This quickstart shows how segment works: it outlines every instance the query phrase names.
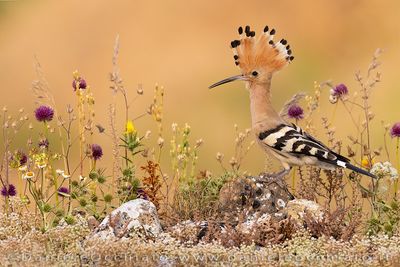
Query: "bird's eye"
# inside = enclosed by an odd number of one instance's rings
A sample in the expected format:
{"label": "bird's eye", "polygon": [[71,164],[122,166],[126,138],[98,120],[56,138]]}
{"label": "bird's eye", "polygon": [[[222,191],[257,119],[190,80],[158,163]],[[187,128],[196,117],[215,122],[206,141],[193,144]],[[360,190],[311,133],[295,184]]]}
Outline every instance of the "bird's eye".
{"label": "bird's eye", "polygon": [[258,74],[258,72],[257,71],[253,71],[252,74],[255,78]]}

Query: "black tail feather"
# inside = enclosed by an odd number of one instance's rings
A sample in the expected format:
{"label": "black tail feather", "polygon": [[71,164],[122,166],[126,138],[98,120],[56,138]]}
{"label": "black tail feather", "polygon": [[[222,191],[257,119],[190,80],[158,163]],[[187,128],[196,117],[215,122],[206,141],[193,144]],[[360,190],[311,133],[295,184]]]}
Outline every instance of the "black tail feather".
{"label": "black tail feather", "polygon": [[347,162],[345,165],[345,168],[349,169],[361,174],[368,176],[372,178],[377,179],[377,177],[369,172],[365,170],[355,166]]}

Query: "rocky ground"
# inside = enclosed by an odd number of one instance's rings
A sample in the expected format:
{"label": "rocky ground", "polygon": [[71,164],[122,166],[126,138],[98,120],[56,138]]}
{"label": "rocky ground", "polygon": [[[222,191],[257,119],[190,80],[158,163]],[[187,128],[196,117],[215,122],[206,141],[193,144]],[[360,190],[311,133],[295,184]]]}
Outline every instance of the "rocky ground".
{"label": "rocky ground", "polygon": [[168,227],[161,223],[154,204],[144,199],[138,199],[125,203],[113,211],[101,222],[97,222],[93,217],[85,218],[77,214],[75,222],[71,224],[61,221],[58,226],[43,233],[38,229],[38,217],[26,212],[6,214],[0,214],[0,266],[7,266],[140,266],[332,266],[383,266],[400,264],[400,235],[367,237],[354,235],[350,241],[343,241],[313,233],[307,230],[306,224],[324,224],[324,211],[317,203],[307,200],[294,198],[280,181],[261,176],[241,178],[227,184],[221,189],[220,210],[222,221],[184,221]]}

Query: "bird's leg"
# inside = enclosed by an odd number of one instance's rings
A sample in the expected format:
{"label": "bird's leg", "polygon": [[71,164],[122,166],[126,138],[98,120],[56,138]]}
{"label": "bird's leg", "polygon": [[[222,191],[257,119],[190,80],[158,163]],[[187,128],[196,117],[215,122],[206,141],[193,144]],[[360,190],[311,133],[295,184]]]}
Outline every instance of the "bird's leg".
{"label": "bird's leg", "polygon": [[278,172],[272,175],[277,179],[282,179],[291,171],[291,167],[287,169],[285,168],[281,171]]}
{"label": "bird's leg", "polygon": [[290,171],[291,169],[291,167],[287,169],[285,168],[282,170],[278,172],[274,173],[266,173],[266,177],[282,180]]}

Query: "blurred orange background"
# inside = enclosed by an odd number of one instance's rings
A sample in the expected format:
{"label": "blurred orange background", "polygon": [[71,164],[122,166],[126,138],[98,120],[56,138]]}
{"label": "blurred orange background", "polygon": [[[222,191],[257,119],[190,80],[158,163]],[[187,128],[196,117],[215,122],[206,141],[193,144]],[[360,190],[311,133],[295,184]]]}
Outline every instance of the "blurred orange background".
{"label": "blurred orange background", "polygon": [[[76,97],[72,89],[72,72],[77,69],[92,88],[96,101],[96,122],[108,127],[108,105],[116,101],[119,108],[117,114],[121,131],[124,127],[123,102],[120,94],[114,99],[110,88],[109,75],[115,38],[119,33],[120,39],[119,65],[124,84],[133,99],[138,84],[143,84],[144,95],[134,102],[130,116],[135,117],[144,112],[152,101],[155,83],[165,86],[164,110],[165,128],[167,138],[173,121],[182,126],[186,122],[192,126],[193,140],[203,138],[205,143],[200,152],[199,169],[219,170],[214,155],[219,151],[224,153],[228,161],[233,152],[235,135],[233,126],[236,122],[241,130],[250,127],[250,119],[248,94],[241,83],[230,84],[211,91],[207,89],[210,84],[228,76],[238,74],[229,47],[229,42],[237,37],[237,26],[250,24],[258,33],[267,24],[277,29],[277,38],[287,38],[296,58],[292,64],[273,78],[273,99],[277,110],[297,91],[313,93],[313,83],[332,79],[335,84],[344,82],[352,93],[359,89],[354,77],[355,70],[365,71],[376,48],[383,48],[382,82],[376,88],[371,101],[376,116],[373,127],[374,144],[381,145],[383,131],[380,120],[392,123],[400,120],[398,105],[400,98],[400,80],[398,76],[398,65],[400,61],[400,25],[399,21],[400,1],[358,1],[354,0],[326,1],[203,1],[28,1],[0,1],[0,74],[1,94],[0,103],[16,114],[20,107],[24,107],[27,113],[33,117],[34,99],[30,90],[31,83],[35,78],[34,55],[39,59],[56,100],[59,110],[63,110],[68,103],[75,104]],[[253,173],[263,170],[265,163],[263,152],[255,146],[244,162],[244,168]],[[346,137],[353,129],[348,116],[343,108],[339,106],[334,122],[339,137],[347,141]],[[148,128],[153,131],[152,141],[156,141],[156,125],[148,116],[135,121],[136,128],[143,134]],[[111,157],[111,141],[103,136],[97,136],[95,141],[105,148],[105,166]],[[328,101],[328,89],[321,95],[323,103],[320,116],[329,116],[334,108]],[[326,136],[321,133],[317,136],[326,142]],[[163,156],[168,157],[168,149]]]}

